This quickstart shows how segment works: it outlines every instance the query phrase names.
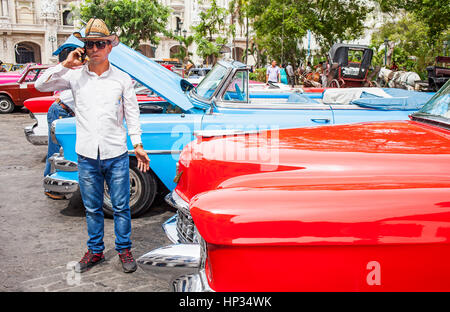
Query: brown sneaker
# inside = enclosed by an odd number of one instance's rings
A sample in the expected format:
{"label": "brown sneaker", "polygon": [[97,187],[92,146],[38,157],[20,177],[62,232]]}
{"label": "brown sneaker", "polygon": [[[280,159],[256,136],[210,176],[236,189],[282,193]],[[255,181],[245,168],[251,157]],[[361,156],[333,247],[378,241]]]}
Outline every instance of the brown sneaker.
{"label": "brown sneaker", "polygon": [[123,271],[126,273],[131,273],[137,270],[137,266],[136,262],[130,250],[126,249],[123,249],[121,253],[118,254],[121,262],[122,264]]}
{"label": "brown sneaker", "polygon": [[86,272],[87,271],[94,266],[105,261],[105,257],[104,257],[103,253],[93,253],[89,250],[88,250],[80,261],[76,264],[75,268],[75,272],[80,273]]}

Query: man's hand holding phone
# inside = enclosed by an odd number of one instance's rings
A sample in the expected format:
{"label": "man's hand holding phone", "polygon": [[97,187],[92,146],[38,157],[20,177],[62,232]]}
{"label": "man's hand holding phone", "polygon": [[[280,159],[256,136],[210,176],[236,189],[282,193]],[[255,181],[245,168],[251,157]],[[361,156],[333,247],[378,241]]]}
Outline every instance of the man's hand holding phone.
{"label": "man's hand holding phone", "polygon": [[62,62],[63,67],[72,68],[80,66],[84,64],[88,61],[88,58],[86,54],[85,49],[81,48],[76,48],[76,49],[71,52],[70,52],[65,61]]}

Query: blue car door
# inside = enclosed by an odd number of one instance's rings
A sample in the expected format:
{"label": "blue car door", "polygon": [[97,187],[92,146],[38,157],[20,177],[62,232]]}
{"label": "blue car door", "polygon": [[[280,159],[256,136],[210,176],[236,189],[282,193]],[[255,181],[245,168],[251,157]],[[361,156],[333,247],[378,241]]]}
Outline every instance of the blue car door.
{"label": "blue car door", "polygon": [[217,130],[221,129],[230,130],[252,130],[275,129],[317,126],[329,125],[334,123],[332,112],[330,106],[321,103],[310,98],[306,95],[280,91],[261,93],[248,92],[247,84],[248,82],[246,71],[237,71],[226,89],[217,96],[215,103],[215,109],[213,113],[205,115],[202,122],[202,130]]}
{"label": "blue car door", "polygon": [[[168,189],[171,190],[177,185],[173,182],[176,172],[176,164],[179,158],[179,155],[184,146],[194,139],[193,135],[194,131],[200,129],[202,114],[196,114],[184,113],[182,114],[151,114],[141,115],[142,140],[144,148],[147,152],[150,159],[150,167]],[[128,149],[132,150],[131,143],[128,138]]]}

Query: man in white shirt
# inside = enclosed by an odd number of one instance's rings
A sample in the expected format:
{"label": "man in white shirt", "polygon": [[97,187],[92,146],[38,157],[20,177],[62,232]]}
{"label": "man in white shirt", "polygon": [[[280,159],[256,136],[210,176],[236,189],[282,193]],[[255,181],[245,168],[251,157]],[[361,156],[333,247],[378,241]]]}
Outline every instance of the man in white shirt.
{"label": "man in white shirt", "polygon": [[276,62],[277,61],[273,60],[271,66],[268,67],[266,71],[266,84],[273,83],[279,83],[280,81],[280,70],[278,66],[277,67]]}
{"label": "man in white shirt", "polygon": [[[122,122],[125,117],[130,138],[133,145],[139,169],[145,173],[149,168],[149,159],[143,148],[139,118],[139,109],[131,78],[125,73],[109,64],[108,56],[114,46],[120,44],[117,35],[111,34],[102,20],[97,18],[91,18],[85,28],[85,38],[79,33],[73,33],[76,37],[85,42],[85,49],[77,48],[69,54],[66,60],[54,67],[47,70],[35,83],[37,89],[43,91],[71,89],[75,100],[76,132],[77,130],[76,149],[78,156],[79,187],[86,211],[87,228],[89,237],[87,243],[88,251],[75,267],[76,272],[85,272],[93,266],[105,260],[103,253],[104,247],[103,238],[104,232],[103,197],[105,180],[108,187],[114,211],[115,244],[125,273],[134,272],[137,267],[131,252],[131,217],[129,205],[129,162],[126,130]],[[83,60],[84,51],[90,61]]]}

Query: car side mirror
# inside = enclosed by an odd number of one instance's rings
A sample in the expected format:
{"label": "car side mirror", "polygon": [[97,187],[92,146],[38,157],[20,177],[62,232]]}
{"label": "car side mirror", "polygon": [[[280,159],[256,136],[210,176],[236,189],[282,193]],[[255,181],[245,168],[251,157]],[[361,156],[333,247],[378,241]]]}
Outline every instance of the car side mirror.
{"label": "car side mirror", "polygon": [[184,92],[192,90],[194,87],[190,82],[184,79],[183,78],[180,82],[180,86],[181,88]]}

